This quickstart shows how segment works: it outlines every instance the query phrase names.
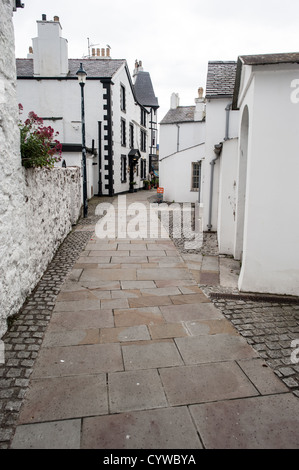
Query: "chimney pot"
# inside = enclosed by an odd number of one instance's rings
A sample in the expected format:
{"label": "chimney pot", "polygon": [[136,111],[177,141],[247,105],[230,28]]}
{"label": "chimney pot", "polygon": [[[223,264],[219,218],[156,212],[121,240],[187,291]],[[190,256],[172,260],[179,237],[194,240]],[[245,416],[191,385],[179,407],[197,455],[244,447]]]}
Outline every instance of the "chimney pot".
{"label": "chimney pot", "polygon": [[46,21],[47,19],[47,18],[46,14],[42,14],[42,21]]}
{"label": "chimney pot", "polygon": [[104,58],[105,54],[105,48],[102,48],[101,50],[101,54]]}
{"label": "chimney pot", "polygon": [[106,56],[109,57],[110,57],[110,49],[108,48],[106,48]]}
{"label": "chimney pot", "polygon": [[29,53],[32,54],[33,54],[33,49],[31,45],[29,48]]}
{"label": "chimney pot", "polygon": [[54,16],[54,20],[55,22],[59,22],[59,17],[58,16]]}
{"label": "chimney pot", "polygon": [[97,48],[97,55],[99,58],[100,54],[100,50],[101,49]]}

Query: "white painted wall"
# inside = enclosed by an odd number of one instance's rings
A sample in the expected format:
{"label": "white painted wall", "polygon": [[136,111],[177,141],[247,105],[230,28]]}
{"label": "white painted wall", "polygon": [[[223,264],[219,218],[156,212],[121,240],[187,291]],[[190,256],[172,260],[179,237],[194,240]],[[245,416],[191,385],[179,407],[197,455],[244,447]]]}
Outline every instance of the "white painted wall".
{"label": "white painted wall", "polygon": [[[146,144],[146,152],[141,152],[141,158],[146,160],[147,175],[148,174],[149,164],[148,158],[150,141],[149,124],[149,114],[147,114],[147,126],[145,129],[141,124],[141,109],[140,105],[136,103],[125,68],[124,66],[113,76],[113,123],[114,145],[114,172],[115,192],[118,193],[124,192],[129,190],[130,177],[127,171],[127,181],[124,183],[121,182],[121,155],[127,155],[127,167],[129,163],[128,153],[131,151],[130,144],[129,124],[133,124],[134,130],[134,149],[141,149],[141,141],[140,132],[142,128],[147,133]],[[125,86],[126,94],[126,110],[122,112],[120,104],[120,97],[121,85]],[[126,123],[126,146],[121,145],[121,119],[124,119]],[[134,179],[137,183],[136,188],[143,188],[143,181],[140,176],[140,162],[139,164],[138,177],[135,173]]]}
{"label": "white painted wall", "polygon": [[[298,145],[299,113],[299,103],[292,102],[291,97],[292,90],[291,83],[298,78],[299,70],[298,65],[285,65],[254,67],[254,89],[251,84],[250,90],[246,91],[246,79],[240,93],[240,114],[248,105],[249,115],[248,154],[245,211],[243,253],[242,267],[239,282],[239,290],[244,291],[265,292],[281,294],[299,295],[299,252],[298,248],[299,232],[298,206],[299,194],[298,176],[299,172]],[[239,145],[242,149],[242,140]]]}
{"label": "white painted wall", "polygon": [[204,156],[205,122],[199,121],[194,122],[188,122],[176,124],[160,124],[160,131],[159,160],[159,185],[164,188],[164,200],[179,202],[194,202],[199,200],[198,192],[191,191],[192,162],[203,160]]}
{"label": "white painted wall", "polygon": [[[170,202],[197,202],[199,199],[199,191],[191,191],[192,173],[192,162],[202,161],[204,157],[204,143],[203,145],[199,145],[192,148],[172,155],[159,162],[159,185],[164,188],[164,200]],[[166,182],[167,180],[167,184],[163,184]]]}
{"label": "white painted wall", "polygon": [[[214,147],[224,140],[226,133],[226,113],[225,109],[227,105],[231,103],[233,99],[227,98],[219,98],[215,99],[211,99],[206,101],[206,125],[205,148],[205,158],[202,169],[203,173],[203,193],[202,197],[203,205],[203,230],[207,232],[209,221],[210,194],[211,174],[211,166],[210,162],[215,158]],[[211,231],[217,231],[218,227],[218,212],[219,190],[219,175],[220,157],[214,166],[214,172],[213,191],[212,204]],[[231,111],[229,118],[229,138],[236,138],[238,135],[238,111]]]}
{"label": "white painted wall", "polygon": [[234,254],[234,238],[236,215],[237,174],[238,162],[238,139],[234,138],[224,142],[221,157],[219,163],[220,163],[219,190],[218,221],[218,229],[217,233],[218,241],[219,253],[223,254],[232,255]]}

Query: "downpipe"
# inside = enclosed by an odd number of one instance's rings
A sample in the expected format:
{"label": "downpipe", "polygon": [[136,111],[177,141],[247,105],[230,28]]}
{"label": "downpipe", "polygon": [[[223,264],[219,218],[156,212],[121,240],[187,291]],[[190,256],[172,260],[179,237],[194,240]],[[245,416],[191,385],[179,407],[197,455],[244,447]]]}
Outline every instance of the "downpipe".
{"label": "downpipe", "polygon": [[214,169],[216,162],[220,157],[222,150],[223,144],[221,143],[219,144],[214,146],[214,148],[215,158],[210,162],[211,168],[210,188],[209,205],[209,215],[207,227],[209,232],[211,231],[212,227],[211,221],[212,219],[212,208],[213,196],[214,176]]}

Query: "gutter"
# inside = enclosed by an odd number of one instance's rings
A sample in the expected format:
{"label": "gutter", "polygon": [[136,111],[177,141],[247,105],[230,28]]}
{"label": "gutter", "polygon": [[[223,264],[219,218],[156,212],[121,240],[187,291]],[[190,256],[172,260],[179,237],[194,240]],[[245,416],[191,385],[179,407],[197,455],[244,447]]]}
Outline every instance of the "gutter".
{"label": "gutter", "polygon": [[209,214],[208,223],[207,228],[208,226],[208,231],[211,231],[212,226],[211,222],[212,218],[212,209],[213,193],[214,173],[214,169],[216,162],[219,158],[220,157],[222,150],[223,144],[222,142],[217,145],[214,146],[214,152],[216,156],[215,157],[210,163],[211,167],[211,174],[210,187],[209,208]]}

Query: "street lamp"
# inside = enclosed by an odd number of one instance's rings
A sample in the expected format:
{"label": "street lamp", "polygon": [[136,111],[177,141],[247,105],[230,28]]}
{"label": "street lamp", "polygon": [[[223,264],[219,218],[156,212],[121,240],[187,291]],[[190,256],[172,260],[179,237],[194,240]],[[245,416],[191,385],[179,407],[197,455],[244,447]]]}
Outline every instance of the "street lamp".
{"label": "street lamp", "polygon": [[86,155],[85,132],[85,120],[84,97],[84,87],[86,80],[87,74],[83,67],[83,63],[80,63],[80,67],[76,74],[78,77],[79,84],[81,88],[81,109],[82,131],[82,156],[83,178],[83,215],[86,219],[88,210],[87,197],[87,182],[86,159]]}

